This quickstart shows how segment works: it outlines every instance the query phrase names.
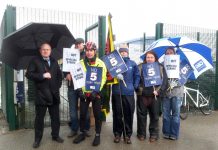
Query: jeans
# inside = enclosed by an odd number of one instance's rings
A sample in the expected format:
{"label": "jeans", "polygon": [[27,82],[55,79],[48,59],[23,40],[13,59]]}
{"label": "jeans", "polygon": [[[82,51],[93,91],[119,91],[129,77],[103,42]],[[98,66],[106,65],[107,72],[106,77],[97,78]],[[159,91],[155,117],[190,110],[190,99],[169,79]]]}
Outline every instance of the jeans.
{"label": "jeans", "polygon": [[[72,88],[69,88],[68,91],[69,107],[70,114],[71,128],[72,131],[77,132],[79,129],[79,125],[78,110],[78,101],[79,97],[77,91]],[[90,127],[90,114],[91,113],[87,112],[86,121],[85,130],[88,131]]]}
{"label": "jeans", "polygon": [[171,97],[173,98],[164,97],[162,103],[163,101],[163,124],[162,131],[165,136],[169,136],[178,139],[179,135],[180,121],[180,111],[181,101],[181,97]]}

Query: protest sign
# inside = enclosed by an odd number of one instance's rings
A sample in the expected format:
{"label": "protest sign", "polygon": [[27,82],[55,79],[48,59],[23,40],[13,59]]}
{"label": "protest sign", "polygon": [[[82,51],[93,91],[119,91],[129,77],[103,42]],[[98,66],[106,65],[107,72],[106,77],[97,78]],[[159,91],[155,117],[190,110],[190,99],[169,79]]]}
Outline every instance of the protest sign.
{"label": "protest sign", "polygon": [[95,91],[99,92],[100,90],[102,78],[102,70],[103,72],[102,68],[99,67],[87,66],[86,79],[85,86],[87,91],[88,90]]}
{"label": "protest sign", "polygon": [[114,50],[114,51],[107,55],[103,57],[103,60],[106,66],[112,77],[116,77],[119,74],[126,72],[128,69],[124,61],[117,50]]}
{"label": "protest sign", "polygon": [[63,51],[63,67],[62,71],[65,72],[70,72],[70,71],[74,64],[77,64],[75,63],[79,62],[80,58],[80,53],[78,49],[70,48],[64,48]]}
{"label": "protest sign", "polygon": [[181,62],[180,67],[180,74],[179,83],[180,85],[184,85],[187,81],[190,76],[193,72],[193,69],[190,65],[186,60],[185,60]]}
{"label": "protest sign", "polygon": [[179,76],[180,70],[179,72],[180,66],[180,56],[178,55],[165,55],[164,58],[164,67],[167,74],[167,77],[170,78],[179,78]]}
{"label": "protest sign", "polygon": [[79,63],[73,65],[73,66],[70,71],[73,81],[74,87],[75,90],[79,88],[81,88],[85,86],[86,74],[83,69],[82,65],[79,61]]}
{"label": "protest sign", "polygon": [[144,86],[147,87],[159,85],[163,84],[162,83],[162,81],[160,71],[160,67],[158,63],[156,62],[152,63],[147,63],[142,65],[142,69],[144,81]]}

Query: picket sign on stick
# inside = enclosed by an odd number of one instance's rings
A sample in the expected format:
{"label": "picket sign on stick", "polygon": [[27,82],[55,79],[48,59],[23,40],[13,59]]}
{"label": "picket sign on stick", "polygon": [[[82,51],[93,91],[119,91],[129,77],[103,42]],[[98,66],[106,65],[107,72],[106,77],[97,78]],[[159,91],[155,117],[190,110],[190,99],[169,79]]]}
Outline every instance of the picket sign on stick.
{"label": "picket sign on stick", "polygon": [[[128,68],[125,63],[123,59],[117,50],[114,50],[114,51],[103,57],[103,61],[105,62],[106,67],[113,78],[116,77],[117,77],[118,74],[121,74],[127,71],[128,69]],[[124,84],[125,87],[127,87],[125,82],[126,81],[122,80]]]}
{"label": "picket sign on stick", "polygon": [[81,63],[79,61],[76,65],[75,63],[74,65],[71,69],[70,71],[74,85],[74,90],[79,89],[77,88],[81,88],[85,86],[86,76],[86,74],[83,68]]}

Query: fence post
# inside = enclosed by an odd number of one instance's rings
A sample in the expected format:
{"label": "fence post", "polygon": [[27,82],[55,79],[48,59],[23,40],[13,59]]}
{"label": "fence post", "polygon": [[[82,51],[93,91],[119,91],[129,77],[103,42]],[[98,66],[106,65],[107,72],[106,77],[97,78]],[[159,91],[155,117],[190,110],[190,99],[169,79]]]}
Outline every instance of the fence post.
{"label": "fence post", "polygon": [[161,39],[159,38],[163,38],[163,23],[157,23],[156,26],[155,39],[156,40]]}
{"label": "fence post", "polygon": [[143,36],[143,52],[145,52],[146,48],[146,33],[144,33]]}
{"label": "fence post", "polygon": [[98,31],[99,35],[98,35],[99,51],[99,57],[101,58],[104,54],[106,42],[106,16],[99,16]]}
{"label": "fence post", "polygon": [[[6,101],[6,117],[9,124],[9,130],[15,130],[17,127],[17,119],[15,107],[14,102],[14,70],[10,67],[7,65],[3,63],[2,68],[2,83],[1,87],[2,91],[2,97],[6,97],[3,99],[1,99]],[[16,30],[16,8],[11,6],[7,6],[7,8],[4,14],[4,20],[5,24],[4,29],[4,36],[6,36]]]}
{"label": "fence post", "polygon": [[218,108],[218,100],[217,96],[218,92],[218,29],[216,32],[216,61],[215,68],[216,66],[215,71],[215,90],[214,88],[215,92],[215,100],[214,109],[217,110]]}
{"label": "fence post", "polygon": [[200,32],[197,32],[197,41],[200,41]]}

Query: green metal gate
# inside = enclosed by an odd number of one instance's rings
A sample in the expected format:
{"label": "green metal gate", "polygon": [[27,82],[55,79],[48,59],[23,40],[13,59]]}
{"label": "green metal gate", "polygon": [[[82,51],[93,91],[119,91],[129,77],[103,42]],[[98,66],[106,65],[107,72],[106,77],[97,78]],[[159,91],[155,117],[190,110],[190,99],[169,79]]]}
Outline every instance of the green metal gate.
{"label": "green metal gate", "polygon": [[[3,37],[11,33],[22,26],[31,22],[36,22],[59,23],[66,24],[74,36],[75,37],[84,37],[84,32],[87,27],[98,21],[98,30],[97,35],[99,35],[97,43],[99,44],[99,48],[102,50],[104,49],[105,41],[105,31],[106,25],[104,16],[100,16],[89,14],[77,13],[52,10],[40,9],[20,7],[7,6],[1,25],[0,46],[2,42]],[[15,86],[16,82],[14,79],[14,70],[8,66],[3,63],[1,67],[1,108],[6,116],[9,126],[10,130],[14,130],[20,128],[33,128],[34,126],[35,109],[34,104],[34,99],[36,99],[34,91],[34,87],[33,82],[29,81],[24,77],[25,91],[25,103],[21,106],[16,103],[15,92]],[[60,115],[61,119],[61,123],[65,123],[69,121],[69,112],[67,94],[67,85],[64,79],[60,92],[61,96]],[[45,125],[50,125],[50,118],[47,112],[45,119]],[[100,54],[102,57],[103,51],[100,51]],[[91,38],[91,34],[87,36]]]}

